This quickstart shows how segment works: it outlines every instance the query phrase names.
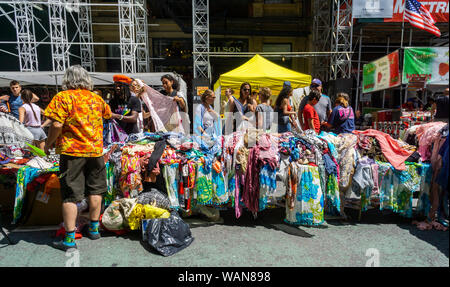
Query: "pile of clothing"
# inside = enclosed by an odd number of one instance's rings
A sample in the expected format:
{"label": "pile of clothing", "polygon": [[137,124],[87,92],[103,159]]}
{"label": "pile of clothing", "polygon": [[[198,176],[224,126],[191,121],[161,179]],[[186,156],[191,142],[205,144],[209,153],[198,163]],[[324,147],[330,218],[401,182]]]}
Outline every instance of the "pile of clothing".
{"label": "pile of clothing", "polygon": [[419,229],[426,230],[432,229],[443,230],[448,230],[448,224],[449,210],[448,191],[448,123],[442,122],[431,122],[425,124],[414,126],[408,129],[405,134],[405,140],[411,143],[417,143],[418,146],[417,155],[421,162],[430,164],[431,168],[428,185],[427,189],[421,191],[419,199],[420,212],[426,217],[425,221],[416,221],[415,223]]}

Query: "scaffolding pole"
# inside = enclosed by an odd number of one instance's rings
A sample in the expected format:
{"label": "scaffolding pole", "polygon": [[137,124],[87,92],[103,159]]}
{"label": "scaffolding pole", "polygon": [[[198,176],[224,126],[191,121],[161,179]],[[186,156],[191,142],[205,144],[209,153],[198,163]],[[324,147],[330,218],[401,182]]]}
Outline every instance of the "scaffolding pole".
{"label": "scaffolding pole", "polygon": [[68,51],[70,46],[69,46],[67,38],[66,11],[65,7],[62,4],[62,0],[48,0],[48,8],[50,27],[50,36],[52,57],[52,61],[53,71],[63,71],[70,66],[69,59],[69,55]]}
{"label": "scaffolding pole", "polygon": [[134,9],[132,0],[119,0],[118,4],[119,13],[120,35],[120,45],[121,63],[121,67],[122,73],[136,73],[136,57],[135,48],[136,50],[135,39]]}
{"label": "scaffolding pole", "polygon": [[20,71],[25,72],[31,72],[38,71],[38,61],[36,49],[36,45],[34,23],[33,7],[26,1],[16,1],[14,4],[14,8],[15,22],[17,37],[17,45],[19,61]]}
{"label": "scaffolding pole", "polygon": [[[330,49],[330,1],[314,0],[314,12],[315,14],[313,20],[313,45],[314,51],[318,52],[329,51]],[[315,75],[320,78],[324,81],[328,81],[329,77],[329,71],[330,61],[329,57],[318,57],[314,58],[313,65],[313,70]]]}
{"label": "scaffolding pole", "polygon": [[[79,5],[79,13],[78,18],[80,41],[81,43],[80,48],[81,66],[88,71],[93,72],[95,71],[95,62],[93,45],[89,43],[93,42],[92,35],[92,27],[91,6],[87,5]],[[80,0],[80,3],[90,4],[90,0]]]}
{"label": "scaffolding pole", "polygon": [[208,13],[209,9],[209,0],[192,0],[192,4],[193,38],[193,67],[194,79],[202,78],[203,79],[210,79],[211,77],[209,57],[209,17]]}
{"label": "scaffolding pole", "polygon": [[[332,27],[331,50],[335,52],[331,57],[330,70],[330,80],[336,80],[340,78],[351,78],[352,40],[353,28],[352,17],[352,9],[351,0],[333,0],[332,17]],[[338,53],[343,52],[345,53]]]}
{"label": "scaffolding pole", "polygon": [[135,0],[136,5],[137,4],[141,6],[135,6],[135,11],[136,33],[136,43],[137,71],[141,73],[150,72],[149,66],[148,43],[148,26],[147,21],[146,0]]}

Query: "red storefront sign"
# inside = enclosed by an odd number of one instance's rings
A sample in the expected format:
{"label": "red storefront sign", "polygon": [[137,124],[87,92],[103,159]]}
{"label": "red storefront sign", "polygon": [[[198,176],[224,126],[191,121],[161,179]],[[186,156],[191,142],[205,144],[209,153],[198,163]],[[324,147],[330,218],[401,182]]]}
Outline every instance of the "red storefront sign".
{"label": "red storefront sign", "polygon": [[[418,0],[421,4],[425,6],[425,8],[429,10],[432,16],[436,22],[449,22],[449,1],[441,0],[430,0],[426,1]],[[406,0],[394,0],[393,14],[393,18],[385,18],[383,22],[402,22],[403,17],[404,1]]]}

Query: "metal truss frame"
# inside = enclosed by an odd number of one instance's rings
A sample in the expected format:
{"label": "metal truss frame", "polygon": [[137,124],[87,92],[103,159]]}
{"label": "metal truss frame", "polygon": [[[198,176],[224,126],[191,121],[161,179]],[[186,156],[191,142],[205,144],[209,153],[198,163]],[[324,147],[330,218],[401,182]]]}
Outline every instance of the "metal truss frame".
{"label": "metal truss frame", "polygon": [[25,1],[17,1],[14,6],[15,23],[17,34],[17,42],[18,54],[20,65],[20,71],[27,72],[32,72],[38,70],[38,61],[36,49],[34,23],[33,7]]}
{"label": "metal truss frame", "polygon": [[[80,48],[81,66],[88,71],[93,72],[95,71],[95,62],[93,45],[89,43],[93,42],[92,29],[92,22],[91,11],[90,6],[86,5],[80,5],[79,8],[79,14],[78,18],[79,32],[80,41],[81,43]],[[78,0],[82,3],[90,4],[90,0]]]}
{"label": "metal truss frame", "polygon": [[135,31],[134,14],[133,0],[119,0],[119,4],[118,8],[119,10],[120,42],[121,66],[122,72],[127,73],[136,73],[136,56],[135,49],[136,51],[135,38]]}
{"label": "metal truss frame", "polygon": [[146,0],[135,0],[135,3],[140,6],[135,6],[135,14],[136,36],[136,41],[137,45],[136,50],[137,66],[137,70],[139,73],[150,72],[149,65],[148,38],[148,27],[146,7]]}
{"label": "metal truss frame", "polygon": [[[148,29],[146,5],[146,0],[120,0],[115,3],[99,3],[89,0],[33,0],[29,1],[21,0],[0,0],[0,5],[8,5],[14,11],[7,11],[0,6],[0,17],[5,16],[17,30],[17,41],[0,41],[0,45],[5,44],[17,44],[17,53],[0,48],[1,52],[19,57],[20,71],[39,71],[36,47],[42,44],[51,46],[52,60],[52,70],[61,72],[70,66],[69,55],[81,58],[81,64],[87,71],[95,71],[95,60],[93,46],[98,45],[109,45],[120,46],[122,73],[133,72],[149,72]],[[92,6],[111,7],[117,7],[119,12],[119,23],[120,43],[106,43],[94,42],[93,37],[91,10]],[[42,10],[43,5],[48,6],[48,16],[49,29],[44,28],[40,18],[36,17],[33,13],[34,8]],[[77,35],[73,35],[73,39],[68,39],[67,27],[68,13],[77,26],[79,37],[79,42],[74,41]],[[46,33],[45,39],[36,42],[34,25],[36,21]],[[72,55],[68,51],[72,45],[80,45],[80,55]],[[78,20],[72,15],[74,11],[78,14]],[[13,14],[15,19],[11,19]]]}
{"label": "metal truss frame", "polygon": [[48,8],[50,27],[50,35],[52,58],[52,63],[53,71],[63,71],[70,66],[69,57],[68,51],[70,46],[67,39],[66,10],[63,4],[62,0],[48,0]]}
{"label": "metal truss frame", "polygon": [[331,51],[336,52],[331,56],[330,71],[330,79],[335,80],[341,78],[350,78],[351,76],[352,41],[353,32],[352,13],[352,7],[351,0],[333,0],[332,5],[332,24],[331,47]]}
{"label": "metal truss frame", "polygon": [[193,68],[194,78],[210,79],[211,75],[209,57],[209,0],[192,0],[192,4],[193,38]]}
{"label": "metal truss frame", "polygon": [[[330,25],[331,19],[330,9],[331,9],[330,1],[314,0],[313,6],[315,14],[313,20],[313,48],[315,52],[326,52],[330,51],[330,33],[331,29]],[[329,77],[330,68],[330,59],[329,55],[318,57],[314,57],[313,64],[313,69],[315,76],[320,78],[323,81],[328,81]]]}

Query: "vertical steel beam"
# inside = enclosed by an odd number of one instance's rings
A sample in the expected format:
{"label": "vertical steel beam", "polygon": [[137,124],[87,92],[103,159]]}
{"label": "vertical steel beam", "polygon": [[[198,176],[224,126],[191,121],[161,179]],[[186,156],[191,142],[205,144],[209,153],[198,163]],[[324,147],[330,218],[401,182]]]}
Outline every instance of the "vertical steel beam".
{"label": "vertical steel beam", "polygon": [[136,44],[137,72],[149,72],[149,66],[148,35],[148,25],[147,21],[146,0],[135,0],[135,12],[136,34]]}
{"label": "vertical steel beam", "polygon": [[[313,43],[314,51],[319,52],[326,52],[330,51],[330,18],[330,1],[314,0],[313,36]],[[315,56],[313,59],[313,73],[323,81],[328,81],[329,77],[329,72],[330,60],[329,55],[325,56]]]}
{"label": "vertical steel beam", "polygon": [[120,41],[121,67],[122,73],[136,73],[136,52],[135,34],[134,13],[133,0],[119,0],[118,4],[119,14]]}
{"label": "vertical steel beam", "polygon": [[90,0],[79,0],[81,4],[89,4],[87,5],[79,5],[79,12],[78,19],[80,42],[80,48],[81,66],[88,71],[93,72],[95,71],[95,62],[93,45],[91,43],[93,42],[92,29],[92,22],[91,11]]}
{"label": "vertical steel beam", "polygon": [[211,77],[209,57],[209,10],[209,0],[192,0],[193,40],[193,62],[194,78],[199,78],[210,79]]}
{"label": "vertical steel beam", "polygon": [[69,59],[69,55],[68,50],[69,46],[67,38],[66,11],[64,4],[62,0],[48,0],[48,6],[50,29],[50,36],[52,56],[53,71],[63,71],[70,66]]}
{"label": "vertical steel beam", "polygon": [[351,78],[352,40],[353,28],[352,17],[352,9],[351,0],[333,0],[332,19],[332,26],[331,49],[334,53],[331,58],[331,65],[330,76],[333,81],[339,78]]}
{"label": "vertical steel beam", "polygon": [[17,37],[17,45],[19,60],[20,71],[29,72],[38,71],[38,61],[36,49],[36,44],[34,24],[34,20],[33,9],[31,5],[25,1],[15,1],[14,6],[15,22]]}

